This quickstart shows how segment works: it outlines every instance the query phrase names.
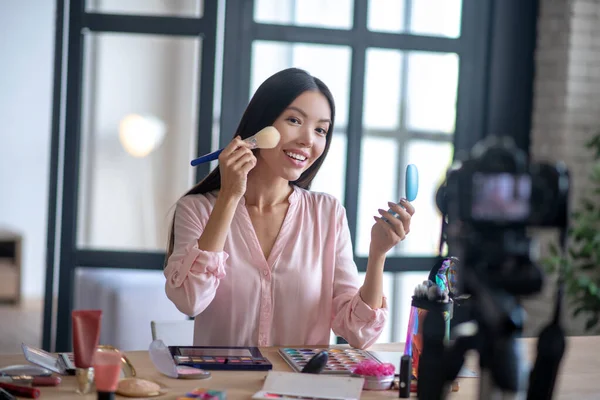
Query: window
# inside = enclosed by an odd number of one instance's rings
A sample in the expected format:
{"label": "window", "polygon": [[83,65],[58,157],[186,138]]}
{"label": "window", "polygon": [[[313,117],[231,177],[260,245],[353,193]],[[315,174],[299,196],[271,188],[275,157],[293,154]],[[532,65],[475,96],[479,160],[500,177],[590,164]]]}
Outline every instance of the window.
{"label": "window", "polygon": [[[218,2],[197,0],[73,0],[57,3],[56,68],[54,106],[49,203],[48,234],[43,347],[51,352],[69,350],[75,274],[76,268],[162,269],[172,207],[177,199],[197,178],[196,171],[205,172],[208,168],[190,169],[189,162],[193,154],[210,152],[212,137]],[[77,35],[66,35],[66,31],[82,33]],[[58,236],[61,249],[55,249]]]}
{"label": "window", "polygon": [[366,53],[362,146],[361,151],[361,166],[358,197],[359,201],[357,225],[356,254],[367,258],[370,241],[370,228],[378,208],[388,209],[387,201],[397,201],[404,196],[404,177],[407,164],[415,164],[419,171],[419,193],[413,204],[417,211],[411,223],[411,234],[390,253],[397,255],[431,256],[437,254],[441,224],[441,216],[435,203],[435,195],[445,176],[453,155],[452,142],[455,125],[458,72],[458,56],[453,53],[438,53],[369,48]]}
{"label": "window", "polygon": [[186,160],[191,160],[196,144],[197,120],[195,110],[197,106],[196,74],[201,43],[198,38],[172,37],[115,33],[89,33],[86,37],[83,90],[84,102],[81,157],[78,246],[87,249],[161,251],[167,244],[169,212],[181,194],[188,190],[194,181],[193,171]]}

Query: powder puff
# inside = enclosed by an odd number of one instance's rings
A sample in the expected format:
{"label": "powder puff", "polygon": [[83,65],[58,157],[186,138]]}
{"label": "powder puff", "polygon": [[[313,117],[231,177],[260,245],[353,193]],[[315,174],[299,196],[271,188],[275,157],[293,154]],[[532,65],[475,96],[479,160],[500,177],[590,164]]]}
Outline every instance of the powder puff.
{"label": "powder puff", "polygon": [[380,363],[375,361],[369,360],[363,360],[356,366],[353,372],[354,374],[366,376],[373,376],[380,377],[393,375],[395,372],[395,366],[390,363]]}

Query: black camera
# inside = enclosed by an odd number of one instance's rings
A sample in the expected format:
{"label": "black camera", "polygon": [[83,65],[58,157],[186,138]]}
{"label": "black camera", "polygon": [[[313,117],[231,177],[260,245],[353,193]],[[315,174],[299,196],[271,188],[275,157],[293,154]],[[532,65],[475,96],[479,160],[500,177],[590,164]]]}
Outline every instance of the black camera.
{"label": "black camera", "polygon": [[517,148],[511,138],[503,137],[489,136],[474,146],[467,158],[456,162],[448,171],[445,198],[449,218],[456,218],[462,222],[482,227],[496,228],[527,227],[565,227],[568,219],[568,209],[569,177],[567,169],[563,163],[549,164],[528,164],[526,153]]}
{"label": "black camera", "polygon": [[473,147],[466,157],[459,157],[447,172],[446,181],[437,194],[437,205],[444,215],[443,240],[448,243],[449,249],[460,260],[464,279],[457,285],[462,293],[471,294],[481,284],[508,292],[512,295],[529,295],[539,292],[543,284],[543,275],[531,255],[535,249],[527,233],[527,228],[538,227],[566,229],[568,220],[569,175],[565,164],[529,163],[524,151],[516,147],[511,137],[488,136]]}
{"label": "black camera", "polygon": [[527,399],[551,398],[557,372],[565,347],[564,332],[559,325],[563,284],[559,278],[554,316],[550,324],[540,333],[535,367],[530,372],[518,339],[522,333],[526,317],[520,298],[540,292],[545,277],[532,254],[532,242],[527,234],[530,227],[554,228],[560,231],[563,250],[568,226],[569,175],[565,164],[529,163],[525,152],[517,148],[511,138],[488,136],[480,142],[464,157],[457,156],[436,196],[436,202],[443,215],[440,254],[444,242],[448,244],[448,253],[461,261],[456,284],[460,295],[465,298],[465,320],[475,325],[476,329],[457,329],[453,345],[446,345],[440,332],[444,323],[441,313],[428,313],[423,325],[423,343],[419,366],[419,380],[426,380],[428,385],[418,385],[418,398],[427,400],[443,398],[444,389],[458,374],[468,350],[474,349],[478,352],[481,375],[479,394],[481,399],[519,397],[517,393],[528,393]]}

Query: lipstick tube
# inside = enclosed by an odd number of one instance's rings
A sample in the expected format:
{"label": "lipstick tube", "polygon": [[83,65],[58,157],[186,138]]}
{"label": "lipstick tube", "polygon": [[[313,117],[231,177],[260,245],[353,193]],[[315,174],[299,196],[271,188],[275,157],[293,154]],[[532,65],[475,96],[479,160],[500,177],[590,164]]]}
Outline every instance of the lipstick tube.
{"label": "lipstick tube", "polygon": [[31,387],[17,385],[10,383],[4,383],[0,382],[0,387],[9,393],[15,396],[29,398],[37,399],[41,394],[40,389],[35,388]]}
{"label": "lipstick tube", "polygon": [[42,386],[56,386],[61,383],[61,378],[57,376],[35,376],[22,375],[18,376],[0,376],[0,383],[13,383],[21,385]]}

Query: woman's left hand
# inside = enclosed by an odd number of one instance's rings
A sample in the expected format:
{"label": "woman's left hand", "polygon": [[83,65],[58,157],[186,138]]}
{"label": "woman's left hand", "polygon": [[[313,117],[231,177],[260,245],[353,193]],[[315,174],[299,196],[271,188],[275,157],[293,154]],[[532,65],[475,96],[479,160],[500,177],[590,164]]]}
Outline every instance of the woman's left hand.
{"label": "woman's left hand", "polygon": [[377,255],[384,255],[392,248],[406,237],[410,230],[410,226],[411,218],[415,211],[414,207],[405,199],[401,199],[400,205],[390,202],[388,204],[391,210],[397,213],[397,217],[383,209],[379,209],[379,214],[383,217],[374,217],[376,222],[373,226],[371,232],[370,254]]}

